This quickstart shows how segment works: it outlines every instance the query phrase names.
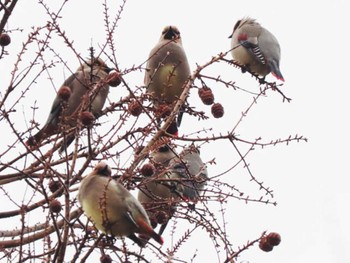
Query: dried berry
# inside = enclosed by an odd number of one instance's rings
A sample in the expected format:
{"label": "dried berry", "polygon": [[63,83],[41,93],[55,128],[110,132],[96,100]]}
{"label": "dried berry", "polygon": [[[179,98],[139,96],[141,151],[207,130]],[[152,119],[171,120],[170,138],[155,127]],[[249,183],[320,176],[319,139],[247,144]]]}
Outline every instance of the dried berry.
{"label": "dried berry", "polygon": [[141,174],[146,177],[152,176],[154,172],[155,169],[153,165],[149,163],[145,164],[144,164],[141,169]]}
{"label": "dried berry", "polygon": [[140,115],[142,112],[142,107],[139,102],[138,102],[134,100],[135,101],[131,101],[128,105],[128,110],[130,113],[132,115],[136,117]]}
{"label": "dried berry", "polygon": [[141,145],[141,146],[136,147],[134,151],[135,153],[135,155],[142,153],[141,152],[144,148],[145,147]]}
{"label": "dried berry", "polygon": [[59,89],[58,94],[59,98],[60,98],[65,101],[69,101],[68,100],[70,97],[72,93],[71,89],[69,89],[71,88],[67,86],[63,86]]}
{"label": "dried berry", "polygon": [[112,261],[111,257],[108,255],[102,255],[100,258],[100,262],[103,263],[111,263]]}
{"label": "dried berry", "polygon": [[61,186],[61,183],[58,181],[54,180],[50,180],[48,185],[51,192],[53,193],[57,191]]}
{"label": "dried berry", "polygon": [[198,94],[200,98],[205,105],[210,105],[214,103],[214,96],[211,89],[207,87],[203,87],[198,90]]}
{"label": "dried berry", "polygon": [[221,118],[224,114],[224,110],[223,106],[219,103],[214,103],[216,104],[213,104],[211,109],[212,115],[216,118]]}
{"label": "dried berry", "polygon": [[273,245],[271,245],[268,241],[266,236],[264,237],[263,237],[260,239],[259,246],[260,249],[266,252],[269,252],[273,250]]}
{"label": "dried berry", "polygon": [[0,36],[0,45],[2,46],[6,46],[10,44],[11,43],[11,39],[9,35],[5,33],[2,33]]}
{"label": "dried berry", "polygon": [[274,232],[269,233],[266,237],[267,239],[267,241],[270,245],[275,246],[279,245],[281,241],[281,237],[278,233]]}
{"label": "dried berry", "polygon": [[92,125],[95,120],[95,119],[94,115],[91,112],[87,111],[83,111],[85,112],[81,112],[80,117],[80,119],[82,123],[84,126],[88,126]]}
{"label": "dried berry", "polygon": [[160,104],[157,108],[155,114],[157,117],[164,118],[170,115],[170,114],[172,110],[172,108],[167,104]]}
{"label": "dried berry", "polygon": [[109,74],[107,79],[107,83],[112,87],[116,87],[120,85],[122,81],[121,76],[122,75],[118,72],[113,72]]}
{"label": "dried berry", "polygon": [[164,223],[168,222],[169,218],[169,215],[164,211],[158,211],[155,216],[157,220],[158,224],[166,224]]}
{"label": "dried berry", "polygon": [[50,201],[49,205],[50,211],[54,213],[58,213],[62,210],[62,206],[59,200],[55,199],[51,201]]}

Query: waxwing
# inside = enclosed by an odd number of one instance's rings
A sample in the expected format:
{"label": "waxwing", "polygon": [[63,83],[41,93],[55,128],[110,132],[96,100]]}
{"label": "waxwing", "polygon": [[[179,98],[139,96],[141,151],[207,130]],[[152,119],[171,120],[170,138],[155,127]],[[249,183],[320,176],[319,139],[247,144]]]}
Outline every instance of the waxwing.
{"label": "waxwing", "polygon": [[168,144],[159,148],[155,151],[151,153],[150,158],[156,167],[154,175],[150,178],[146,178],[144,184],[138,194],[138,199],[142,204],[148,203],[152,203],[156,200],[160,201],[164,201],[172,196],[175,197],[176,193],[172,193],[167,181],[170,177],[169,168],[169,164],[172,159],[176,158],[176,153]]}
{"label": "waxwing", "polygon": [[178,191],[181,192],[184,198],[194,201],[196,200],[204,189],[206,182],[208,178],[208,173],[205,165],[201,159],[199,149],[193,145],[186,148],[179,154],[179,158],[173,158],[170,162],[171,170],[171,174],[177,174],[172,176],[181,179],[177,186]]}
{"label": "waxwing", "polygon": [[277,40],[273,34],[263,27],[254,19],[248,17],[237,21],[229,38],[231,38],[232,58],[241,65],[245,67],[250,71],[264,77],[271,72],[278,80],[285,81],[279,68],[280,58],[280,46]]}
{"label": "waxwing", "polygon": [[[154,107],[157,109],[161,105],[165,104],[174,106],[177,100],[183,92],[183,87],[190,74],[190,68],[182,43],[180,32],[176,26],[166,26],[162,32],[159,42],[156,45],[151,51],[149,57],[145,74],[144,83],[148,94],[150,94],[152,98]],[[181,109],[177,118],[177,122],[172,124],[167,131],[172,134],[177,135],[177,127],[180,125],[182,117],[183,109]]]}
{"label": "waxwing", "polygon": [[[198,149],[193,146],[190,147],[186,148],[177,156],[172,148],[160,148],[154,155],[156,160],[162,160],[162,164],[164,165],[164,169],[156,170],[155,175],[150,178],[146,178],[144,184],[140,185],[140,190],[138,196],[139,201],[147,208],[147,211],[152,220],[162,225],[158,234],[162,234],[168,222],[168,221],[176,210],[176,203],[187,200],[196,201],[205,186],[208,175],[206,168],[200,157]],[[159,213],[165,213],[168,220],[164,220],[161,224],[157,219]]]}
{"label": "waxwing", "polygon": [[163,240],[161,236],[155,233],[151,225],[147,214],[145,210],[138,200],[125,188],[119,183],[111,177],[111,170],[109,166],[103,162],[99,162],[89,175],[82,180],[79,188],[78,199],[86,216],[90,218],[97,228],[104,233],[117,237],[126,236],[143,248],[146,242],[135,235],[137,233],[152,239],[163,245]]}
{"label": "waxwing", "polygon": [[176,210],[176,204],[180,199],[179,193],[176,193],[176,185],[174,188],[174,182],[171,177],[172,175],[169,171],[170,167],[169,164],[171,160],[177,157],[176,151],[168,145],[164,145],[151,153],[150,158],[156,168],[154,175],[143,180],[139,187],[138,199],[146,209],[147,212],[154,228],[159,224],[161,225],[158,234],[161,235],[164,231],[168,222]]}
{"label": "waxwing", "polygon": [[[58,92],[54,100],[46,123],[35,135],[30,137],[26,143],[29,147],[34,148],[39,145],[41,141],[53,135],[61,132],[62,125],[63,123],[71,127],[76,127],[78,115],[80,110],[79,107],[85,95],[92,90],[95,84],[106,77],[111,70],[100,58],[94,58],[92,61],[90,60],[80,66],[75,73],[65,80]],[[91,96],[91,102],[85,110],[91,111],[95,118],[98,117],[105,103],[109,91],[109,87],[106,83],[98,91],[98,93]],[[66,143],[63,144],[60,150],[62,152],[74,139],[74,135],[67,138]]]}

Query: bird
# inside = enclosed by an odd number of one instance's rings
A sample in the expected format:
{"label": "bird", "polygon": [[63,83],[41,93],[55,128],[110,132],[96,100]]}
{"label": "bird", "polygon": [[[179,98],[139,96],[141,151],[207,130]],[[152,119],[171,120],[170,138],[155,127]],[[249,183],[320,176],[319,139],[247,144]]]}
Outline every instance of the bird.
{"label": "bird", "polygon": [[[171,25],[164,27],[159,41],[151,51],[147,62],[144,80],[144,84],[146,88],[147,92],[150,96],[154,106],[156,109],[160,109],[162,105],[170,105],[173,107],[182,93],[184,85],[189,78],[190,74],[190,67],[182,44],[182,40],[179,29],[176,26]],[[167,132],[174,135],[178,135],[178,127],[181,123],[183,112],[183,108],[180,110],[176,121],[171,124]]]}
{"label": "bird", "polygon": [[[139,188],[138,199],[147,209],[149,216],[154,222],[162,225],[158,234],[162,234],[166,227],[168,222],[175,212],[177,203],[184,201],[196,201],[205,187],[208,177],[208,173],[204,163],[200,157],[199,151],[196,147],[192,146],[185,148],[179,155],[167,145],[160,148],[154,153],[150,157],[164,167],[161,169],[157,169],[154,175],[150,178],[146,178],[144,183]],[[158,220],[159,214],[164,215]]]}
{"label": "bird", "polygon": [[98,230],[114,237],[121,237],[126,236],[132,240],[141,247],[145,247],[145,241],[134,234],[137,233],[152,238],[160,244],[163,244],[163,238],[154,231],[150,223],[147,213],[139,201],[120,183],[115,180],[111,177],[111,168],[103,161],[97,164],[91,173],[82,180],[78,193],[78,199],[86,216],[92,220]]}
{"label": "bird", "polygon": [[[50,113],[44,126],[34,135],[29,137],[26,144],[30,149],[34,149],[45,139],[55,134],[59,134],[62,130],[66,129],[65,124],[69,127],[76,127],[81,104],[84,96],[86,96],[97,82],[104,79],[112,69],[108,67],[101,58],[94,58],[82,64],[73,75],[66,79],[58,91],[51,107]],[[97,91],[99,92],[90,97],[91,101],[87,110],[91,111],[95,118],[98,117],[103,107],[109,92],[109,84],[105,84]],[[61,147],[60,152],[67,148],[74,139],[74,135],[68,137]]]}
{"label": "bird", "polygon": [[144,185],[143,184],[142,189],[138,194],[138,200],[143,203],[153,203],[155,200],[162,201],[171,197],[171,196],[176,197],[176,194],[171,192],[170,187],[166,185],[166,182],[169,177],[170,173],[168,173],[169,168],[169,164],[172,159],[176,158],[176,154],[174,150],[170,146],[166,144],[166,145],[160,147],[156,150],[152,152],[150,156],[151,160],[155,165],[157,169],[152,177],[153,178],[147,178]]}
{"label": "bird", "polygon": [[206,185],[208,178],[208,172],[206,166],[203,162],[200,156],[200,151],[195,145],[191,145],[186,148],[180,153],[178,158],[173,158],[169,164],[171,167],[170,169],[173,176],[179,178],[180,180],[177,187],[178,191],[181,192],[183,197],[188,200],[195,201],[200,195],[204,189]]}
{"label": "bird", "polygon": [[229,38],[231,38],[231,53],[234,60],[253,73],[255,73],[263,77],[262,80],[271,72],[278,80],[284,81],[284,78],[279,68],[280,64],[281,52],[279,43],[275,36],[269,31],[263,27],[254,19],[247,17],[237,21]]}
{"label": "bird", "polygon": [[169,221],[172,217],[176,210],[176,203],[180,201],[180,197],[179,193],[176,193],[176,188],[170,181],[177,178],[171,178],[170,168],[169,164],[173,158],[177,158],[177,154],[173,148],[170,145],[166,144],[161,146],[150,154],[151,162],[155,165],[156,169],[153,176],[148,178],[145,178],[139,186],[138,199],[145,208],[153,226],[155,229],[159,223],[161,226],[158,232],[159,235],[162,235]]}

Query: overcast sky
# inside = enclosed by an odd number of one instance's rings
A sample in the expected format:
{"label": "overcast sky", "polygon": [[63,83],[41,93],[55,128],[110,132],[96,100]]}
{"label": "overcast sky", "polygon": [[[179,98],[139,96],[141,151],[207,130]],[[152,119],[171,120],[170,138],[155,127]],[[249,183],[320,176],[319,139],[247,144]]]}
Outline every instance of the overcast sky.
{"label": "overcast sky", "polygon": [[[283,242],[270,253],[261,252],[256,246],[241,254],[239,262],[279,263],[312,262],[350,262],[350,256],[347,250],[350,243],[349,181],[349,104],[350,90],[347,77],[349,69],[345,62],[349,61],[348,39],[350,21],[348,4],[346,0],[314,1],[235,1],[229,0],[215,1],[181,0],[173,1],[159,0],[137,1],[128,0],[115,34],[119,67],[125,69],[143,62],[147,59],[149,52],[158,40],[163,27],[170,24],[178,26],[181,32],[184,47],[193,71],[197,65],[206,62],[213,56],[230,48],[229,36],[236,21],[245,16],[252,16],[278,38],[282,51],[281,70],[286,81],[281,90],[292,99],[291,103],[283,102],[278,93],[270,91],[253,109],[251,113],[238,130],[241,137],[252,139],[260,136],[266,141],[302,134],[310,141],[277,146],[255,151],[248,159],[254,174],[274,190],[277,207],[233,201],[227,209],[227,217],[232,243],[237,247],[257,237],[264,230],[280,232]],[[99,1],[80,1],[69,1],[62,13],[61,26],[84,58],[88,56],[87,50],[91,44],[97,48],[106,39],[102,13],[103,8]],[[10,56],[0,61],[0,79],[9,80],[8,65],[13,62],[22,43],[33,26],[43,26],[49,18],[36,1],[19,1],[7,28],[23,28],[25,32],[13,32]],[[225,122],[236,122],[253,97],[244,93],[232,92],[232,96],[227,96],[227,90],[215,90],[215,98],[225,106],[225,119],[213,120],[213,126],[221,127],[225,133]],[[236,81],[238,86],[259,92],[259,84],[248,75],[235,68],[218,65],[208,72]],[[227,153],[220,153],[220,147],[206,146],[201,153],[205,162],[217,157],[217,166],[209,166],[209,172],[216,174],[228,168]],[[44,122],[55,94],[51,93],[38,100],[41,110],[36,117]],[[53,82],[60,85],[69,72],[61,67],[50,71],[54,74]],[[126,74],[125,79],[132,85],[142,85],[143,73]],[[79,63],[71,51],[63,56],[73,71]],[[214,263],[217,257],[204,250],[199,252],[195,262],[204,262],[211,255]],[[189,132],[194,119],[184,116],[182,132]],[[109,1],[113,17],[120,1]],[[232,174],[227,180],[233,184],[240,182],[239,175]],[[188,248],[191,256],[202,240],[194,240],[193,247]],[[28,98],[28,105],[34,102],[35,98]],[[119,98],[119,94],[115,90],[110,93]],[[7,142],[1,137],[1,147]],[[3,81],[0,87],[4,91]]]}

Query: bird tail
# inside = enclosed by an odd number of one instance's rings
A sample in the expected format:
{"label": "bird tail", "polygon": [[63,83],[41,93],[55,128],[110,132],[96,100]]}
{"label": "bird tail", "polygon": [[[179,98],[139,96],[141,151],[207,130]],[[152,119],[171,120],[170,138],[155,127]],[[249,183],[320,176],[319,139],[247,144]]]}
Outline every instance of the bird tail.
{"label": "bird tail", "polygon": [[28,139],[25,144],[31,149],[34,149],[39,146],[39,145],[44,139],[49,137],[55,133],[55,127],[54,125],[46,124],[43,128],[39,130],[36,134],[28,138]]}
{"label": "bird tail", "polygon": [[178,125],[176,119],[169,125],[169,126],[166,131],[168,133],[177,137],[178,135]]}
{"label": "bird tail", "polygon": [[154,231],[152,229],[151,237],[160,244],[162,245],[164,242],[163,238],[158,234]]}
{"label": "bird tail", "polygon": [[59,151],[60,154],[65,151],[68,147],[75,139],[75,135],[73,134],[69,135],[66,138],[63,142],[63,143],[60,148]]}
{"label": "bird tail", "polygon": [[152,238],[160,244],[162,245],[164,242],[163,238],[153,230],[153,229],[146,221],[142,220],[138,220],[139,227],[141,231],[140,230],[141,234],[144,234]]}
{"label": "bird tail", "polygon": [[275,62],[277,61],[270,61],[269,64],[269,66],[271,70],[272,75],[276,77],[278,80],[285,81],[283,76],[281,72],[280,71],[278,63]]}
{"label": "bird tail", "polygon": [[33,136],[29,137],[25,144],[31,149],[36,148],[39,144],[42,139],[42,134],[43,136],[42,130],[41,130]]}

